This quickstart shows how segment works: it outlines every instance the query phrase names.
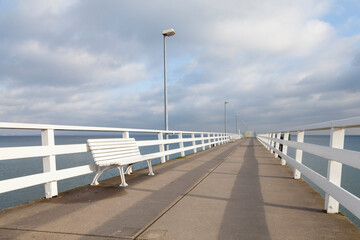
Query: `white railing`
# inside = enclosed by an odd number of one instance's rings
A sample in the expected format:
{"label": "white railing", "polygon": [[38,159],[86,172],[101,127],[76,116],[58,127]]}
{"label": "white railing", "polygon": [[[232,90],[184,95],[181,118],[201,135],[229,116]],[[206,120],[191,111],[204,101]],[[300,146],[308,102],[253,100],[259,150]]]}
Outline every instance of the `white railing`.
{"label": "white railing", "polygon": [[[360,170],[360,151],[344,150],[345,129],[352,128],[356,128],[360,127],[360,117],[320,123],[289,129],[261,134],[257,135],[258,140],[272,153],[274,153],[275,157],[281,156],[281,164],[285,165],[287,162],[294,167],[294,179],[299,179],[302,173],[325,192],[325,210],[329,213],[339,213],[339,203],[341,204],[351,212],[358,218],[360,218],[360,198],[341,187],[342,163]],[[323,158],[328,159],[328,166],[327,177],[324,177],[306,166],[302,164],[302,155],[303,151],[316,155]],[[330,142],[329,146],[322,146],[308,143],[304,143],[304,137],[305,131],[316,131],[318,130],[330,130]],[[287,154],[288,147],[296,149],[295,159],[291,158]],[[289,132],[297,132],[297,141],[289,141]],[[281,143],[282,145],[282,151],[278,150]]]}
{"label": "white railing", "polygon": [[[56,156],[64,154],[84,153],[90,151],[87,144],[79,144],[55,145],[55,132],[64,131],[109,132],[122,133],[122,138],[129,138],[130,133],[148,133],[157,134],[157,140],[151,140],[137,141],[138,147],[147,146],[158,146],[158,151],[154,153],[142,155],[147,159],[161,158],[162,163],[166,162],[166,156],[178,153],[184,156],[186,151],[193,151],[194,153],[199,149],[204,150],[208,148],[229,142],[229,136],[223,133],[207,132],[169,131],[137,129],[94,127],[72,126],[34,124],[10,123],[0,122],[0,129],[37,130],[41,130],[41,146],[13,147],[6,147],[0,148],[0,160],[13,160],[26,158],[39,157],[43,157],[43,171],[42,173],[2,180],[0,182],[0,193],[12,191],[41,184],[45,184],[45,196],[48,198],[58,195],[57,182],[58,181],[95,172],[97,171],[96,165],[92,164],[57,170],[56,167]],[[165,146],[169,144],[179,144],[178,148],[170,150],[166,150]],[[165,136],[177,134],[177,138],[169,139]],[[184,143],[191,143],[191,145],[184,147]],[[183,138],[184,134],[192,137]]]}

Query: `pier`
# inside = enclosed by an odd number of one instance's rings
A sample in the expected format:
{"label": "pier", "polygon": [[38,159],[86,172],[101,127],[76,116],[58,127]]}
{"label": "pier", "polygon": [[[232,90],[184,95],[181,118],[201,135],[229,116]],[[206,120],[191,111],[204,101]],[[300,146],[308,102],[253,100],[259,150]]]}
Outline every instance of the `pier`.
{"label": "pier", "polygon": [[294,179],[292,169],[281,165],[281,160],[272,154],[255,138],[246,138],[227,143],[154,166],[155,176],[147,176],[145,168],[127,176],[128,188],[119,187],[120,181],[118,177],[103,181],[97,186],[86,186],[60,194],[55,198],[39,200],[4,210],[0,214],[0,239],[360,239],[360,229],[341,214],[328,214],[324,212],[324,199],[302,179]]}

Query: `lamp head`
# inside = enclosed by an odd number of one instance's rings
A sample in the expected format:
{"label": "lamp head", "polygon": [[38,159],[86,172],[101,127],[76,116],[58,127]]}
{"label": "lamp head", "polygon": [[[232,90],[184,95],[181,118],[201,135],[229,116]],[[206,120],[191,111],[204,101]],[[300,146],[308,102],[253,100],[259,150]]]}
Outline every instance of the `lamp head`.
{"label": "lamp head", "polygon": [[175,35],[175,33],[174,29],[166,29],[168,30],[164,30],[162,33],[164,36],[165,38],[166,36],[169,37]]}

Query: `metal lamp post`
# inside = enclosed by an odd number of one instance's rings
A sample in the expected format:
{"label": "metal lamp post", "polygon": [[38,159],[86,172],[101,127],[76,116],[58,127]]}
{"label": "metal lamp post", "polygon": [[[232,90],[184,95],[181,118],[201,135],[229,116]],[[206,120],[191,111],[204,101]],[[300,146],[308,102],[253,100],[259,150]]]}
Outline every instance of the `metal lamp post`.
{"label": "metal lamp post", "polygon": [[[167,80],[166,61],[166,37],[170,37],[174,35],[175,35],[175,33],[174,29],[166,29],[168,30],[164,30],[162,33],[164,37],[164,77],[164,105],[165,123],[165,130],[168,131],[168,115],[167,102],[168,104],[167,97]],[[166,146],[166,151],[170,150],[169,149],[169,145],[167,143]],[[166,159],[167,160],[169,160],[169,156],[167,154]],[[168,139],[168,134],[166,134],[166,139]]]}
{"label": "metal lamp post", "polygon": [[225,101],[224,106],[224,114],[225,128],[225,135],[227,132],[227,126],[226,111],[226,104],[230,103],[227,101]]}
{"label": "metal lamp post", "polygon": [[166,37],[169,37],[175,35],[175,33],[174,29],[166,29],[168,30],[164,30],[162,33],[164,37],[164,103],[165,121],[165,130],[168,130],[168,119],[167,98],[167,79],[166,62]]}

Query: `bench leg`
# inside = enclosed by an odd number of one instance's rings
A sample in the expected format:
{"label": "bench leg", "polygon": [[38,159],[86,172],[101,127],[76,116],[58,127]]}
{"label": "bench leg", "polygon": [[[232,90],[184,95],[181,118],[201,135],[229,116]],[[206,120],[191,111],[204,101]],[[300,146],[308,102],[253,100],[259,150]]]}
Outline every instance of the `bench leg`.
{"label": "bench leg", "polygon": [[147,160],[148,165],[149,169],[149,174],[147,175],[154,175],[153,168],[152,170],[151,160]]}
{"label": "bench leg", "polygon": [[108,167],[104,167],[98,166],[98,170],[91,184],[92,185],[96,185],[100,184],[98,183],[98,179],[103,172],[108,169]]}
{"label": "bench leg", "polygon": [[128,185],[125,180],[125,178],[123,166],[119,166],[121,167],[118,167],[120,174],[121,182],[120,186],[124,187],[128,186]]}
{"label": "bench leg", "polygon": [[126,170],[125,174],[131,175],[133,171],[133,164],[132,164],[128,165],[128,166]]}

